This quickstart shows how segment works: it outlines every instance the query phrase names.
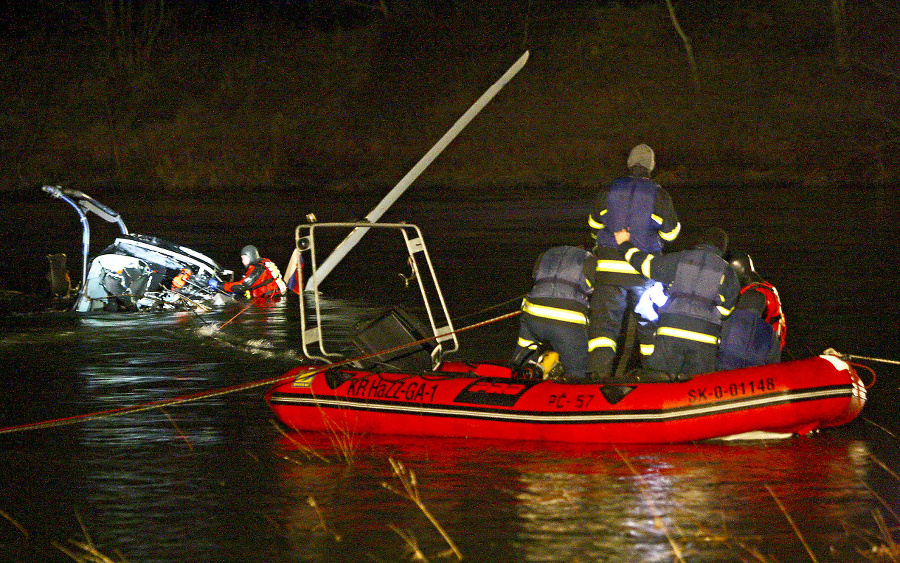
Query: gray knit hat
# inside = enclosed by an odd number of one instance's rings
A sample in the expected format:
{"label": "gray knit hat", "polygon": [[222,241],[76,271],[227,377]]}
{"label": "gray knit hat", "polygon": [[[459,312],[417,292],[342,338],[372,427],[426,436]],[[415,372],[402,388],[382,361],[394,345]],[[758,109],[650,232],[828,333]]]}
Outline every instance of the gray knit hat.
{"label": "gray knit hat", "polygon": [[655,157],[653,149],[645,144],[639,144],[630,151],[627,161],[627,166],[629,169],[635,165],[639,165],[645,168],[648,172],[652,172],[655,166]]}

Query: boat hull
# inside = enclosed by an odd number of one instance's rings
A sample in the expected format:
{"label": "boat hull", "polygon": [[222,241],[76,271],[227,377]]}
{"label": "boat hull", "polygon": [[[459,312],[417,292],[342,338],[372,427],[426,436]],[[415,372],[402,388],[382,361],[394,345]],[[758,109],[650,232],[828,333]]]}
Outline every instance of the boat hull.
{"label": "boat hull", "polygon": [[301,366],[285,374],[285,381],[267,392],[266,400],[277,417],[289,428],[306,431],[600,443],[679,443],[758,432],[802,434],[851,422],[863,409],[867,391],[853,368],[837,356],[825,355],[796,361],[697,376],[687,382],[618,384],[571,384],[515,378],[506,366],[444,362],[439,371],[424,373],[377,373],[370,371],[336,368],[323,372],[319,366]]}

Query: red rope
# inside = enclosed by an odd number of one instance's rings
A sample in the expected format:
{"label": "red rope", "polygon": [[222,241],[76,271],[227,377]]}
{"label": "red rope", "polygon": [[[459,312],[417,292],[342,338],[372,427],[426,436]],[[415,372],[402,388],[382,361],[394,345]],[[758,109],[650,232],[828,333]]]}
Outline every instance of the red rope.
{"label": "red rope", "polygon": [[864,386],[867,390],[874,386],[876,382],[877,377],[875,371],[871,367],[861,364],[850,362],[850,366],[851,365],[857,368],[862,368],[868,371],[872,374],[872,379],[871,383]]}
{"label": "red rope", "polygon": [[266,385],[272,385],[293,380],[293,376],[287,377],[283,375],[277,377],[206,391],[124,407],[111,409],[78,415],[0,428],[0,434],[5,434],[23,431],[34,430],[67,425],[83,422],[88,420],[129,414],[186,403],[212,397],[219,396]]}
{"label": "red rope", "polygon": [[[198,392],[168,399],[164,399],[131,406],[111,409],[78,415],[0,428],[0,435],[18,432],[49,428],[74,424],[94,419],[131,414],[195,401],[260,387],[285,383],[294,380],[295,376],[279,376],[207,391]],[[321,366],[310,372],[303,373],[307,376],[313,373],[319,373],[348,363],[360,361],[437,339],[437,335],[397,346],[393,348]],[[463,332],[518,315],[522,311],[516,311],[457,330],[453,333]]]}

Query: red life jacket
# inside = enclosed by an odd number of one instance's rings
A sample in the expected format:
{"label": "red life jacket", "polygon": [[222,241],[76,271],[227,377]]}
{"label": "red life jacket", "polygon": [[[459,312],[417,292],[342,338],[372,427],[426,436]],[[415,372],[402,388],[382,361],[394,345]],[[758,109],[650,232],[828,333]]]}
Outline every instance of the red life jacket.
{"label": "red life jacket", "polygon": [[238,282],[227,282],[223,288],[227,291],[232,291],[236,285],[240,284],[254,273],[256,268],[263,269],[259,276],[247,290],[250,294],[250,298],[261,297],[274,297],[282,295],[286,292],[286,286],[281,277],[280,271],[275,263],[266,258],[262,258],[259,262],[250,265],[245,274]]}
{"label": "red life jacket", "polygon": [[739,292],[742,294],[749,290],[753,290],[759,292],[765,297],[766,303],[766,308],[763,315],[763,320],[772,326],[780,341],[781,348],[784,349],[786,338],[786,322],[781,305],[780,298],[776,289],[771,283],[764,281],[754,282],[742,288]]}

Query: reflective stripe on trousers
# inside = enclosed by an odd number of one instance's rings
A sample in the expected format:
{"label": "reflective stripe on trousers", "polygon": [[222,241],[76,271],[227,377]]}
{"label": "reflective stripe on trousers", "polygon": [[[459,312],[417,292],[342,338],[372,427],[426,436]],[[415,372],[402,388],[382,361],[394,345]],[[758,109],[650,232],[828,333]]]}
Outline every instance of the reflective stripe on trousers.
{"label": "reflective stripe on trousers", "polygon": [[536,317],[562,321],[567,322],[586,325],[588,322],[587,317],[581,312],[533,304],[523,299],[522,310]]}
{"label": "reflective stripe on trousers", "polygon": [[657,329],[656,335],[659,335],[688,340],[715,345],[719,343],[718,337],[711,335],[687,330],[669,327],[661,327]]}
{"label": "reflective stripe on trousers", "polygon": [[598,337],[589,340],[588,345],[588,351],[591,352],[599,348],[610,348],[614,353],[617,349],[617,345],[614,340],[607,337]]}

